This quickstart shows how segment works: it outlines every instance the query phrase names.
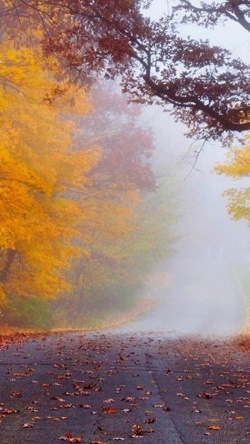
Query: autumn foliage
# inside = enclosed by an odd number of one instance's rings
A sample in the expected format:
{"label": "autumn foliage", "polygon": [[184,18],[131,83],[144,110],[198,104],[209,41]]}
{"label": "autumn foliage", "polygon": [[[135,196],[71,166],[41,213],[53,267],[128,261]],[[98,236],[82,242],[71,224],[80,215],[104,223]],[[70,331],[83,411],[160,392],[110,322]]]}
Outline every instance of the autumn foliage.
{"label": "autumn foliage", "polygon": [[[1,95],[4,112],[1,118],[2,135],[1,144],[1,241],[1,288],[2,296],[8,294],[27,295],[35,294],[44,298],[53,296],[69,287],[61,271],[69,267],[68,260],[77,254],[77,248],[72,245],[72,238],[79,235],[77,221],[83,213],[73,198],[66,194],[66,189],[71,186],[76,190],[84,189],[84,178],[99,156],[97,150],[72,152],[72,134],[74,130],[73,122],[61,115],[60,102],[52,107],[45,100],[47,92],[57,86],[48,68],[44,68],[41,53],[24,47],[15,49],[8,39],[3,41],[1,47],[3,66],[0,71],[1,79]],[[86,113],[90,107],[86,98],[81,105],[82,113]]]}
{"label": "autumn foliage", "polygon": [[[115,300],[119,300],[118,306],[126,305],[141,283],[145,249],[138,235],[141,231],[140,219],[148,217],[142,204],[156,191],[156,182],[150,161],[154,149],[151,131],[142,130],[137,123],[141,112],[137,106],[127,104],[113,86],[98,85],[88,92],[73,83],[56,58],[51,55],[45,58],[39,41],[41,32],[38,24],[31,33],[29,26],[21,37],[8,27],[8,7],[6,13],[6,32],[1,36],[0,49],[1,59],[0,74],[1,137],[0,148],[0,209],[1,217],[0,240],[0,290],[3,319],[9,323],[15,319],[15,325],[48,326],[53,324],[47,318],[54,313],[59,321],[72,322],[77,314],[83,314],[86,321],[101,305],[108,310]],[[148,259],[156,244],[154,240],[147,252]],[[167,228],[166,242],[170,241],[171,235]],[[154,261],[153,254],[149,263]]]}
{"label": "autumn foliage", "polygon": [[195,27],[214,27],[227,21],[236,23],[241,30],[248,32],[250,28],[249,19],[249,1],[230,0],[225,2],[194,2],[186,0],[178,0],[168,3],[168,8],[159,20],[152,20],[147,10],[152,1],[148,0],[93,0],[59,0],[55,3],[47,1],[34,0],[30,2],[15,0],[3,2],[1,17],[11,34],[13,24],[27,31],[31,25],[40,28],[43,48],[46,55],[56,55],[68,77],[86,85],[91,84],[96,76],[121,79],[124,91],[129,92],[135,101],[143,103],[157,103],[172,111],[176,119],[185,123],[189,128],[189,135],[204,139],[230,139],[235,134],[250,130],[249,115],[249,64],[238,56],[234,57],[226,47],[212,44],[205,39],[190,36],[186,36],[185,24]]}
{"label": "autumn foliage", "polygon": [[245,219],[250,224],[250,210],[249,206],[250,188],[245,185],[247,181],[243,179],[248,177],[250,172],[250,152],[249,135],[245,139],[245,144],[241,147],[232,149],[228,152],[226,162],[223,164],[219,164],[215,167],[215,171],[219,174],[231,177],[236,181],[236,185],[232,188],[228,189],[224,194],[229,200],[228,208],[229,212],[234,220]]}

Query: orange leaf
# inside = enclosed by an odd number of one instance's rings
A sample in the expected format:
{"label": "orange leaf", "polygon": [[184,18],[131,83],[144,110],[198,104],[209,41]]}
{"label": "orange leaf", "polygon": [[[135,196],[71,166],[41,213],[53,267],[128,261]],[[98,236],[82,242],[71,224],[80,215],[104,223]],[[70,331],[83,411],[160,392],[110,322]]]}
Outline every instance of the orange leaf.
{"label": "orange leaf", "polygon": [[115,408],[110,407],[106,407],[104,408],[103,409],[104,413],[112,414],[116,414],[117,413],[117,409]]}
{"label": "orange leaf", "polygon": [[212,425],[207,427],[209,428],[207,429],[212,430],[221,430],[221,427],[217,425]]}

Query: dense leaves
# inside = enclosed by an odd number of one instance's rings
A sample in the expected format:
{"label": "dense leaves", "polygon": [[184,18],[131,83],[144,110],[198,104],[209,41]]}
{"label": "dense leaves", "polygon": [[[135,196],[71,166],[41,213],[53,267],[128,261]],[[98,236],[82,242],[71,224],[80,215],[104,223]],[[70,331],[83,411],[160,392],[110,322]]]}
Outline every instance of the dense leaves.
{"label": "dense leaves", "polygon": [[249,136],[247,136],[245,140],[245,146],[240,148],[235,148],[229,151],[227,156],[228,158],[225,164],[220,164],[216,166],[215,170],[218,174],[222,174],[231,177],[236,180],[240,181],[240,186],[237,186],[226,191],[224,194],[229,200],[228,208],[229,212],[235,220],[246,219],[250,225],[250,208],[249,204],[250,196],[250,188],[247,186],[245,186],[246,181],[243,179],[249,176],[250,172],[250,153]]}
{"label": "dense leaves", "polygon": [[46,54],[56,54],[61,60],[68,75],[85,84],[90,83],[97,74],[109,78],[121,76],[124,91],[131,93],[134,100],[145,103],[159,103],[173,110],[176,119],[184,122],[190,129],[189,135],[193,136],[217,139],[250,129],[249,116],[249,66],[238,58],[233,58],[229,51],[219,46],[214,46],[207,41],[190,37],[183,37],[179,30],[180,21],[206,26],[210,23],[214,25],[225,19],[235,20],[247,30],[249,26],[249,2],[228,1],[221,5],[214,1],[210,6],[203,2],[201,8],[193,7],[191,1],[180,1],[174,14],[164,15],[157,21],[149,20],[142,10],[148,6],[148,2],[137,0],[126,1],[118,0],[107,1],[93,0],[59,0],[55,6],[49,2],[34,1],[30,4],[15,0],[15,11],[7,3],[1,15],[8,21],[14,17],[27,27],[27,11],[31,20],[43,24],[44,33],[43,46]]}
{"label": "dense leaves", "polygon": [[[9,294],[21,296],[35,295],[45,298],[53,296],[69,287],[63,275],[63,270],[69,266],[69,260],[77,254],[77,250],[72,244],[72,238],[79,235],[77,228],[78,219],[81,215],[81,211],[74,201],[65,195],[65,189],[70,185],[79,189],[84,188],[84,177],[88,171],[98,158],[96,150],[77,153],[71,152],[71,134],[73,130],[73,121],[60,119],[60,107],[50,107],[44,99],[46,92],[53,86],[53,73],[49,68],[44,69],[40,52],[24,48],[17,50],[6,39],[1,46],[2,59],[0,96],[4,112],[1,116],[2,136],[0,149],[1,215],[1,228],[0,245],[1,249],[0,272],[1,290],[3,295]],[[86,113],[89,107],[87,99],[82,104],[82,112]]]}
{"label": "dense leaves", "polygon": [[[136,249],[128,246],[135,243],[136,235],[142,230],[143,220],[147,217],[142,203],[155,193],[156,180],[150,164],[154,148],[152,131],[140,128],[139,122],[141,111],[138,106],[127,104],[125,97],[118,94],[116,84],[105,88],[101,83],[92,88],[88,95],[84,89],[70,83],[70,76],[61,76],[61,64],[51,55],[45,59],[39,43],[41,32],[39,26],[27,36],[25,32],[20,39],[12,28],[3,33],[1,40],[0,95],[2,135],[0,146],[0,196],[1,218],[0,243],[0,290],[3,314],[2,321],[20,326],[48,327],[51,323],[51,315],[45,302],[40,303],[39,299],[55,299],[51,309],[58,314],[61,322],[65,316],[71,322],[79,315],[84,315],[84,321],[88,321],[92,315],[98,319],[97,307],[108,310],[118,299],[117,308],[131,307],[133,297],[141,282],[141,269],[150,256],[157,243],[150,241],[146,253],[140,245],[139,235]],[[171,242],[171,236],[168,228],[165,243]],[[26,17],[20,13],[19,20],[26,22]],[[157,231],[159,240],[165,229]],[[139,255],[138,250],[147,254]],[[62,301],[64,308],[61,313]]]}

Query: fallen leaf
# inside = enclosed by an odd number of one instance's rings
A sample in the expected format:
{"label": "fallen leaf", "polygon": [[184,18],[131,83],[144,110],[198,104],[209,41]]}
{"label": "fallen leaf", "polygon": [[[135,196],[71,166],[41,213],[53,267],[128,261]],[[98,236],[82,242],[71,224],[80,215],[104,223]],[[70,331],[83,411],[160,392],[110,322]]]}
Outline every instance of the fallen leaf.
{"label": "fallen leaf", "polygon": [[99,441],[92,441],[88,444],[105,444],[103,442]]}
{"label": "fallen leaf", "polygon": [[154,429],[152,428],[151,428],[147,430],[143,430],[140,425],[135,424],[134,426],[133,424],[132,431],[136,434],[134,435],[141,436],[142,436],[148,433],[154,433]]}
{"label": "fallen leaf", "polygon": [[21,392],[14,391],[11,393],[11,397],[15,397],[18,398],[22,397],[22,396]]}
{"label": "fallen leaf", "polygon": [[70,408],[74,408],[76,407],[72,404],[61,404],[63,405],[59,405],[59,408],[65,409]]}
{"label": "fallen leaf", "polygon": [[91,406],[87,404],[80,404],[79,407],[85,409],[91,409]]}
{"label": "fallen leaf", "polygon": [[135,401],[135,397],[127,397],[120,399],[123,401],[130,402],[134,402]]}
{"label": "fallen leaf", "polygon": [[73,437],[72,434],[68,433],[67,433],[63,436],[59,437],[59,440],[64,441],[66,441],[72,443],[83,443],[83,441],[82,437]]}
{"label": "fallen leaf", "polygon": [[147,420],[143,421],[148,424],[155,423],[156,422],[156,418],[154,417],[150,417],[152,418],[148,418]]}
{"label": "fallen leaf", "polygon": [[117,413],[117,409],[116,408],[108,407],[104,407],[103,409],[104,413],[111,414],[115,414]]}
{"label": "fallen leaf", "polygon": [[89,384],[84,384],[83,387],[85,390],[89,390],[93,389],[96,385],[95,383],[87,383]]}
{"label": "fallen leaf", "polygon": [[210,425],[209,427],[208,425],[208,430],[221,430],[221,427],[217,425]]}
{"label": "fallen leaf", "polygon": [[204,393],[197,395],[197,397],[205,399],[211,399],[213,398],[212,394],[208,393],[204,392],[206,393]]}
{"label": "fallen leaf", "polygon": [[80,437],[76,437],[74,438],[75,437],[69,439],[70,444],[71,443],[83,443],[83,439]]}
{"label": "fallen leaf", "polygon": [[4,409],[1,411],[1,415],[7,415],[20,413],[20,411],[18,410]]}

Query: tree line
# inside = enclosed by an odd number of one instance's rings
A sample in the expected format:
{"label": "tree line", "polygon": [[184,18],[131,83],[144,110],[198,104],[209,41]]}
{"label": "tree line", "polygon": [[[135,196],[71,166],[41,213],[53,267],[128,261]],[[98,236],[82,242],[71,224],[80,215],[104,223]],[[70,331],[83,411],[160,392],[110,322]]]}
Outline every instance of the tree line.
{"label": "tree line", "polygon": [[[1,137],[0,150],[0,196],[1,217],[0,240],[0,285],[2,321],[19,325],[52,326],[52,318],[63,325],[82,325],[91,318],[101,316],[115,307],[119,311],[134,304],[134,296],[143,281],[143,276],[152,265],[168,254],[173,242],[174,208],[168,196],[168,185],[161,186],[152,169],[151,160],[154,149],[153,135],[150,129],[144,130],[137,124],[142,110],[134,104],[128,105],[125,97],[121,95],[114,84],[96,83],[87,91],[62,74],[60,62],[53,56],[45,57],[38,39],[41,31],[36,28],[34,38],[6,33],[1,37],[0,54],[1,61],[0,70]],[[148,211],[154,199],[160,201],[154,217]],[[168,203],[158,200],[161,193],[165,194]],[[163,218],[164,222],[159,231],[158,218]]]}
{"label": "tree line", "polygon": [[[183,37],[179,27],[189,23],[205,28],[233,22],[247,33],[249,29],[250,13],[249,2],[240,0],[195,4],[190,0],[177,0],[172,9],[158,20],[150,19],[147,12],[152,2],[148,0],[59,0],[55,3],[48,0],[3,0],[0,7],[1,41],[0,55],[1,155],[1,222],[0,237],[1,247],[0,288],[2,304],[11,301],[12,316],[18,300],[24,298],[55,299],[54,310],[61,311],[65,297],[74,312],[81,306],[83,311],[93,306],[93,300],[113,300],[112,289],[123,288],[125,294],[129,285],[136,291],[143,269],[166,253],[162,245],[171,246],[174,236],[170,228],[174,221],[173,208],[169,203],[168,214],[164,214],[166,205],[159,204],[156,214],[159,218],[163,214],[166,222],[157,235],[157,220],[148,216],[158,185],[150,163],[153,147],[152,134],[139,128],[136,122],[139,107],[127,105],[126,94],[137,104],[160,104],[188,127],[191,138],[220,140],[226,145],[232,142],[235,134],[242,135],[250,129],[249,110],[249,65],[241,59],[233,57],[228,49],[194,37]],[[218,166],[217,172],[238,177],[249,173],[248,144],[244,149],[234,150],[228,165]],[[230,191],[230,211],[236,219],[243,217],[249,219],[248,202],[249,188],[242,192]],[[118,79],[125,94],[124,99],[111,87],[104,86],[103,80]],[[163,189],[169,201],[168,189]]]}

